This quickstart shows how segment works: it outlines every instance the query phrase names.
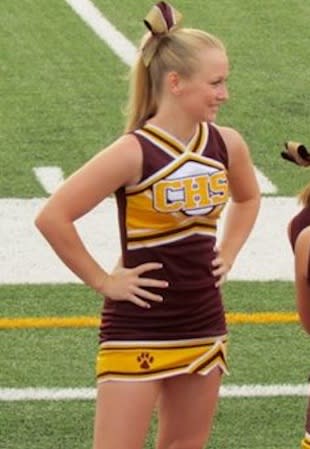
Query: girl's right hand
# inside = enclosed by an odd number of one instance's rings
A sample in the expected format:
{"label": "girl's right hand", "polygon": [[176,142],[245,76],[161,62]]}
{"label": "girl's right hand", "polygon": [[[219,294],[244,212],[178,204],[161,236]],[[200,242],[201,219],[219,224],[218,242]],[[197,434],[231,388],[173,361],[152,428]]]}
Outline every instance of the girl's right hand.
{"label": "girl's right hand", "polygon": [[162,264],[150,262],[142,264],[130,269],[117,266],[112,273],[106,276],[101,287],[98,288],[97,291],[115,301],[129,301],[143,308],[151,308],[150,303],[144,300],[159,302],[163,302],[163,297],[147,290],[148,287],[157,288],[165,288],[168,286],[168,282],[164,280],[158,280],[140,276],[148,271],[162,268]]}

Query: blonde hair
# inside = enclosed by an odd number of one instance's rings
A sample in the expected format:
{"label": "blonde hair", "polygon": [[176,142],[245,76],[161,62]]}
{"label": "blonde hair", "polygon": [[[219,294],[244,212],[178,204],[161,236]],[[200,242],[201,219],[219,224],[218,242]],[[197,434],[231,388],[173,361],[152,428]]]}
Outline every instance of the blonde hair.
{"label": "blonde hair", "polygon": [[303,190],[299,193],[298,197],[299,201],[302,205],[306,207],[310,207],[310,183],[306,185]]}
{"label": "blonde hair", "polygon": [[[184,78],[189,78],[199,69],[199,51],[204,48],[212,48],[219,49],[226,52],[224,45],[218,38],[208,33],[201,30],[188,28],[177,28],[159,36],[155,36],[151,33],[147,33],[143,36],[136,61],[132,68],[130,74],[129,97],[126,110],[127,119],[125,128],[125,132],[130,132],[142,126],[150,118],[156,114],[161,94],[164,75],[169,72],[174,71]],[[152,56],[146,65],[145,54],[149,47],[151,50]]]}

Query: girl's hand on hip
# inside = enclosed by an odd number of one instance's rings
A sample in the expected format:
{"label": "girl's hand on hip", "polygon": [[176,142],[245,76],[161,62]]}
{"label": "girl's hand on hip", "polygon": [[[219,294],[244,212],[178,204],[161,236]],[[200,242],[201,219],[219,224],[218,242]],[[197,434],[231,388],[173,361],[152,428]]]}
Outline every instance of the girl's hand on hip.
{"label": "girl's hand on hip", "polygon": [[117,266],[112,273],[105,278],[102,287],[98,291],[113,300],[118,301],[129,301],[143,308],[149,308],[151,307],[148,301],[162,302],[163,298],[161,295],[155,294],[147,290],[148,287],[157,288],[165,288],[168,286],[168,282],[164,280],[160,280],[143,277],[139,277],[147,271],[161,269],[163,264],[150,262],[148,263],[142,264],[130,269]]}
{"label": "girl's hand on hip", "polygon": [[213,276],[217,278],[217,280],[215,283],[215,287],[220,287],[226,281],[228,272],[229,272],[231,268],[231,264],[227,262],[223,256],[222,257],[220,249],[216,248],[215,247],[216,256],[212,261],[213,270],[212,271]]}

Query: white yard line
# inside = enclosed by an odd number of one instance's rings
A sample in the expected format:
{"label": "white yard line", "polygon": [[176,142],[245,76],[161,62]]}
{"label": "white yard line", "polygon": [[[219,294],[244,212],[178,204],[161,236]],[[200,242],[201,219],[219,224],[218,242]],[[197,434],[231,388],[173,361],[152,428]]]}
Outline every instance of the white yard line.
{"label": "white yard line", "polygon": [[256,167],[254,167],[258,183],[260,187],[260,190],[262,194],[276,194],[278,190],[276,186]]}
{"label": "white yard line", "polygon": [[2,388],[0,391],[0,401],[18,401],[41,400],[49,400],[53,401],[66,400],[91,400],[95,399],[96,395],[96,390],[91,388],[23,388]]}
{"label": "white yard line", "polygon": [[[61,183],[63,182],[64,178],[63,172],[61,168],[57,166],[44,166],[42,167],[34,167],[33,171],[38,181],[44,189],[48,194],[52,194]],[[255,171],[260,190],[262,194],[276,194],[277,190],[276,186],[258,169],[255,166]]]}
{"label": "white yard line", "polygon": [[[16,199],[0,199],[0,258],[1,262],[0,279],[0,284],[7,284],[30,283],[34,284],[80,282],[77,278],[63,265],[34,226],[34,219],[39,210],[44,205],[46,198],[26,200]],[[293,258],[286,235],[286,227],[289,220],[298,210],[297,201],[293,198],[279,197],[267,197],[262,199],[262,204],[258,219],[249,239],[240,253],[230,274],[229,279],[234,280],[258,280],[262,281],[277,280],[293,280]],[[77,222],[77,227],[87,246],[94,256],[107,270],[111,270],[118,258],[120,249],[116,204],[114,198],[108,198],[96,208]],[[222,233],[225,211],[219,225],[219,237]]]}
{"label": "white yard line", "polygon": [[232,385],[222,386],[220,391],[221,397],[241,397],[245,398],[256,397],[267,397],[290,396],[307,396],[309,393],[309,384],[299,384],[294,385],[290,384],[271,385],[253,385]]}
{"label": "white yard line", "polygon": [[[96,388],[9,388],[2,388],[0,391],[0,401],[19,401],[42,400],[56,401],[73,400],[94,400],[96,397]],[[309,387],[307,384],[291,385],[287,385],[232,385],[222,386],[220,390],[220,396],[230,398],[249,398],[295,396],[307,396],[309,391]]]}
{"label": "white yard line", "polygon": [[133,62],[136,54],[136,49],[134,45],[119,31],[110,23],[94,5],[90,0],[65,0],[71,7],[92,30],[104,41],[123,62],[130,66]]}
{"label": "white yard line", "polygon": [[56,190],[59,185],[63,182],[64,178],[63,172],[61,168],[57,166],[45,166],[41,167],[36,167],[32,169],[38,181],[42,186],[46,192],[46,193],[51,194]]}

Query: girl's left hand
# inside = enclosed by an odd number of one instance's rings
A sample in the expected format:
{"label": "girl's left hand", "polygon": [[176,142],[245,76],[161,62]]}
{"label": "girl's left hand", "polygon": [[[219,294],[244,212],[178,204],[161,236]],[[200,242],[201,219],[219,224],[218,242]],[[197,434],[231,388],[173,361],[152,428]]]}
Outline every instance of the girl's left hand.
{"label": "girl's left hand", "polygon": [[226,281],[227,277],[227,275],[231,267],[231,264],[227,262],[223,256],[222,257],[221,252],[219,248],[215,248],[216,257],[211,261],[213,268],[214,268],[212,272],[213,276],[217,278],[217,280],[215,284],[216,287],[220,287]]}

